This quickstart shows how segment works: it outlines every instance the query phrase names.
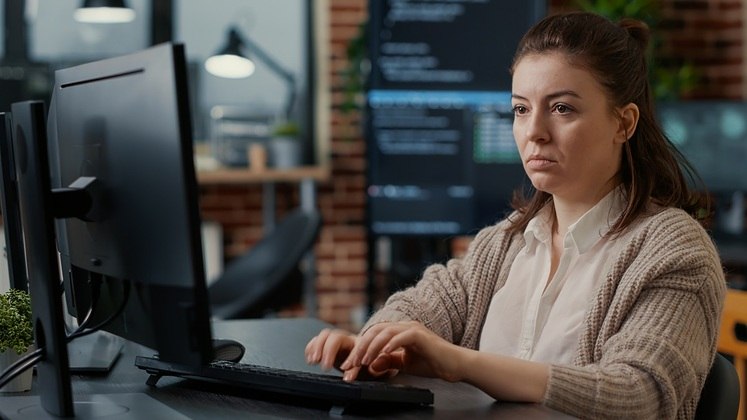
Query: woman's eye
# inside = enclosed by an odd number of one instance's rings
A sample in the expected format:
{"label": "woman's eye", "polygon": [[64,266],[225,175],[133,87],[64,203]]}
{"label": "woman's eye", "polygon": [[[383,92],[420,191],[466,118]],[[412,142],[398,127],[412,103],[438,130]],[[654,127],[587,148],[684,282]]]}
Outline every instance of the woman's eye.
{"label": "woman's eye", "polygon": [[521,115],[526,113],[527,112],[527,108],[525,106],[519,105],[517,105],[513,107],[513,111],[515,115]]}
{"label": "woman's eye", "polygon": [[558,104],[554,106],[554,111],[560,114],[565,114],[571,112],[571,108],[566,105],[562,104]]}

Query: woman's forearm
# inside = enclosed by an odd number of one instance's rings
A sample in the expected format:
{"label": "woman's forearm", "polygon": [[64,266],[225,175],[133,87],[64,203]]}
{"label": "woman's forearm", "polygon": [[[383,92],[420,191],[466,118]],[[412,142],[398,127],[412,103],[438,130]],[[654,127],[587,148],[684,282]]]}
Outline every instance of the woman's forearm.
{"label": "woman's forearm", "polygon": [[544,397],[549,377],[550,365],[546,364],[462,348],[460,357],[461,361],[461,380],[475,386],[496,399],[504,401],[541,402]]}

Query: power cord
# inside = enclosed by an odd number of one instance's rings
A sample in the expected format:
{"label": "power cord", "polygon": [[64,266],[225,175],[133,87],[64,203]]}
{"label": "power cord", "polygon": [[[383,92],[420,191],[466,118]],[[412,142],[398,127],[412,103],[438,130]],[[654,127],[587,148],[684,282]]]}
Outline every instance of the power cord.
{"label": "power cord", "polygon": [[90,320],[90,314],[87,314],[86,318],[76,330],[76,331],[66,337],[68,342],[69,342],[76,338],[88,335],[103,328],[121,315],[124,310],[129,299],[131,285],[129,281],[124,281],[122,290],[123,296],[122,301],[116,311],[103,321],[95,326],[89,328],[85,326]]}
{"label": "power cord", "polygon": [[42,359],[44,351],[44,347],[37,349],[30,353],[22,357],[14,363],[9,366],[0,376],[0,389],[16,377],[26,370],[32,367]]}

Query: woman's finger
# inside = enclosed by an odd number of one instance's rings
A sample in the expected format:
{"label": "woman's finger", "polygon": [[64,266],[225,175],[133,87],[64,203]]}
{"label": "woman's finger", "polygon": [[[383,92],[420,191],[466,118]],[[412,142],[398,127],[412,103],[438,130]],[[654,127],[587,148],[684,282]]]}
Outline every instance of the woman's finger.
{"label": "woman's finger", "polygon": [[419,333],[418,329],[412,328],[406,330],[400,331],[396,334],[390,337],[380,350],[383,353],[391,353],[401,348],[408,346],[417,345],[421,336]]}
{"label": "woman's finger", "polygon": [[344,339],[348,337],[347,334],[342,334],[338,331],[329,334],[323,346],[320,364],[323,369],[330,369],[334,367],[338,357],[338,353],[340,350]]}
{"label": "woman's finger", "polygon": [[387,329],[397,324],[383,323],[375,325],[356,339],[355,345],[350,352],[350,354],[341,367],[343,369],[349,369],[355,366],[361,366],[363,359],[368,352],[372,341],[375,340],[377,336]]}
{"label": "woman's finger", "polygon": [[399,324],[395,324],[382,329],[371,339],[365,352],[361,359],[360,364],[365,365],[371,364],[381,352],[384,347],[388,344],[393,337],[399,334],[407,328]]}
{"label": "woman's finger", "polygon": [[352,349],[346,360],[341,364],[341,369],[345,370],[362,365],[361,364],[361,359],[366,352],[371,341],[378,333],[382,328],[382,324],[377,324],[372,327],[361,336],[358,336]]}
{"label": "woman's finger", "polygon": [[322,351],[324,347],[326,341],[332,330],[325,328],[316,336],[310,340],[306,347],[305,352],[306,357],[308,363],[313,364],[320,363],[322,355]]}
{"label": "woman's finger", "polygon": [[396,372],[405,368],[404,355],[404,351],[401,350],[393,352],[380,354],[368,367],[369,372],[374,375],[380,375],[389,372],[396,373]]}
{"label": "woman's finger", "polygon": [[361,368],[359,366],[355,366],[357,367],[354,367],[344,371],[343,376],[343,380],[349,382],[351,382],[358,378],[359,373]]}

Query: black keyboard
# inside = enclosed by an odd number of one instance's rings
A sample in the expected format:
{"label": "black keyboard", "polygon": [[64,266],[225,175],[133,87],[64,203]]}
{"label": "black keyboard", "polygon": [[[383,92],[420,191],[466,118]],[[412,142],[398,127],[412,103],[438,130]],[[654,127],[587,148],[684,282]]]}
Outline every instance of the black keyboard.
{"label": "black keyboard", "polygon": [[162,361],[156,358],[137,356],[135,365],[151,374],[147,384],[153,387],[161,376],[174,376],[193,379],[214,381],[264,391],[328,401],[335,405],[344,406],[371,403],[384,403],[418,405],[429,405],[433,403],[434,397],[430,390],[411,386],[378,381],[361,381],[347,382],[338,376],[289,370],[227,361],[215,361],[206,366],[192,367]]}

